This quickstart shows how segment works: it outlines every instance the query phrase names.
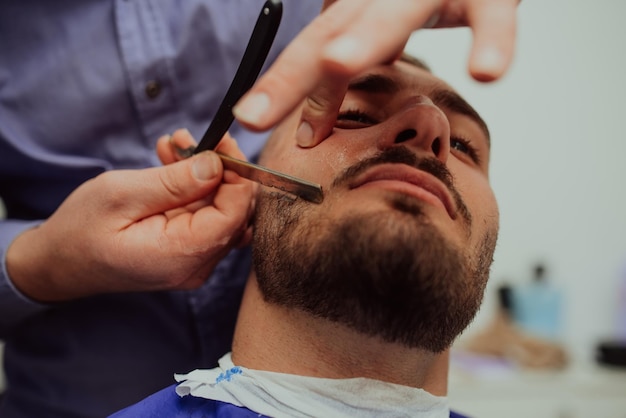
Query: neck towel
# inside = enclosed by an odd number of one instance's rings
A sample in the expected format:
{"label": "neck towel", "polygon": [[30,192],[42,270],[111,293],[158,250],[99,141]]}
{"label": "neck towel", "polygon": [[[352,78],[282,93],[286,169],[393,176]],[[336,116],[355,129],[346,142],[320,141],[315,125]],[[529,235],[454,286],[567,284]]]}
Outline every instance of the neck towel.
{"label": "neck towel", "polygon": [[233,365],[230,352],[219,360],[219,365],[216,369],[204,370],[198,369],[187,374],[175,375],[176,382],[181,382],[175,390],[180,397],[188,395],[225,402],[244,407],[261,414],[277,418],[288,417],[292,418],[329,416],[336,417],[399,417],[448,418],[450,414],[447,398],[435,396],[423,390],[366,378],[333,379],[309,377],[248,369]]}

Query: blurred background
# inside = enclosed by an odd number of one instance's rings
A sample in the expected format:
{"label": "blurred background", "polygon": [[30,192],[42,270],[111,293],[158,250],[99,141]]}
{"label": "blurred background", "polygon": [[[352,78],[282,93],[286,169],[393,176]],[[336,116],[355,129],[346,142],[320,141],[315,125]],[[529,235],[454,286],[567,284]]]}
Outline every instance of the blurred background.
{"label": "blurred background", "polygon": [[[501,229],[490,282],[480,314],[458,343],[484,341],[486,332],[493,337],[494,323],[501,315],[499,306],[503,285],[514,306],[511,320],[524,336],[536,336],[548,343],[558,345],[568,356],[566,367],[525,367],[514,354],[504,355],[501,362],[487,361],[454,351],[450,391],[452,402],[460,411],[479,417],[626,417],[626,368],[598,366],[598,343],[626,338],[626,153],[625,113],[626,24],[626,2],[615,0],[577,1],[558,0],[540,1],[527,0],[519,5],[517,50],[512,68],[502,81],[486,85],[474,82],[465,71],[472,36],[469,29],[418,31],[411,39],[406,51],[425,60],[436,74],[454,86],[478,111],[490,126],[492,137],[491,181],[500,205]],[[542,279],[535,280],[537,264],[543,265]]]}
{"label": "blurred background", "polygon": [[[599,343],[626,339],[626,144],[625,111],[626,26],[622,21],[626,13],[626,2],[618,0],[575,1],[559,0],[538,1],[524,0],[519,7],[517,52],[512,68],[502,81],[486,85],[473,82],[465,71],[472,33],[466,29],[420,31],[412,37],[406,50],[426,61],[437,75],[449,82],[476,108],[490,126],[492,137],[491,181],[500,204],[501,230],[490,282],[481,312],[454,348],[449,394],[453,409],[475,417],[626,418],[626,368],[598,363]],[[533,363],[538,356],[556,348],[566,359]],[[542,267],[541,280],[536,280],[539,263]]]}

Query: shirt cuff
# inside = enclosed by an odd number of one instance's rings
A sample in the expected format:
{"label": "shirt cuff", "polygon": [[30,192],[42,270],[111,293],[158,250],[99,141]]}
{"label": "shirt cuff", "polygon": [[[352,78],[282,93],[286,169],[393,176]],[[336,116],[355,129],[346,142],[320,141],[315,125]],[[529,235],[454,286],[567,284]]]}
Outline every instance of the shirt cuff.
{"label": "shirt cuff", "polygon": [[11,280],[8,273],[6,263],[6,256],[8,248],[15,238],[23,232],[39,225],[43,221],[30,221],[4,220],[0,222],[0,330],[4,330],[8,327],[17,323],[29,316],[46,309],[47,305],[39,303],[31,299],[18,290]]}

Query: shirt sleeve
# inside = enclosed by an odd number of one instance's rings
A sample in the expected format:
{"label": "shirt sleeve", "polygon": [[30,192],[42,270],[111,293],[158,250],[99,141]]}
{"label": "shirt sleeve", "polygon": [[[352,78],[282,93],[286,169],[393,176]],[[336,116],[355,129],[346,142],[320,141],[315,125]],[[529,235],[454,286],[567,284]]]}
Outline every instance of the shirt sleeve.
{"label": "shirt sleeve", "polygon": [[10,245],[17,236],[28,229],[35,227],[41,223],[41,221],[30,221],[2,220],[0,223],[0,337],[3,337],[10,328],[24,319],[29,316],[45,309],[46,305],[38,303],[30,299],[19,291],[12,282],[8,274],[6,263],[6,256],[7,250]]}

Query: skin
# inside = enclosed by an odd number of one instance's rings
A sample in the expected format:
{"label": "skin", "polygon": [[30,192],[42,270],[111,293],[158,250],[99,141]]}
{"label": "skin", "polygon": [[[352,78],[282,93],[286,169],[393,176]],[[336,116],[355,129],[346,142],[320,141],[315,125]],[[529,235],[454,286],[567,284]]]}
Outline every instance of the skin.
{"label": "skin", "polygon": [[[298,112],[293,113],[275,132],[262,161],[268,167],[321,184],[323,189],[330,190],[332,181],[343,168],[356,162],[373,156],[378,152],[394,145],[397,134],[407,129],[416,129],[419,133],[416,137],[402,143],[420,156],[434,156],[445,164],[455,179],[455,186],[475,219],[491,219],[497,224],[498,216],[497,205],[488,179],[490,150],[490,141],[480,124],[468,116],[444,107],[437,106],[430,98],[435,90],[455,91],[428,72],[403,62],[399,62],[392,66],[382,66],[367,74],[380,74],[392,77],[402,90],[395,94],[349,91],[342,104],[341,111],[358,109],[366,111],[381,122],[357,122],[340,117],[331,136],[314,149],[305,149],[297,146],[292,139],[298,123]],[[454,219],[446,212],[440,200],[425,192],[423,188],[400,181],[371,182],[353,190],[338,190],[324,198],[342,203],[332,207],[338,211],[350,211],[361,202],[367,202],[372,209],[385,204],[378,198],[381,193],[405,192],[432,204],[425,207],[431,218],[456,245],[478,245],[479,232],[471,234],[470,241],[465,240],[468,232],[461,217]],[[451,143],[450,137],[465,139],[473,149],[479,161],[474,161],[455,138]],[[435,155],[432,148],[433,142],[436,137],[441,138],[439,155]],[[279,141],[274,138],[290,138]]]}
{"label": "skin", "polygon": [[[196,288],[204,283],[216,264],[231,249],[250,240],[248,225],[254,208],[255,186],[232,172],[223,170],[219,157],[214,152],[206,152],[180,162],[170,150],[169,143],[179,143],[183,149],[194,141],[186,130],[179,130],[171,137],[163,137],[157,146],[167,166],[143,170],[122,170],[107,172],[85,183],[72,193],[51,217],[39,226],[18,235],[7,251],[7,269],[14,284],[26,296],[41,302],[56,302],[104,293]],[[244,158],[233,139],[225,138],[219,146],[219,151]]]}
{"label": "skin", "polygon": [[[167,166],[141,170],[115,171],[103,174],[79,187],[42,226],[25,231],[12,242],[6,253],[6,266],[13,284],[28,297],[43,302],[69,300],[99,293],[194,288],[200,286],[223,255],[247,237],[248,226],[254,205],[254,186],[231,173],[225,173],[217,156],[209,153],[180,162],[167,146],[169,138],[163,138],[157,151]],[[470,59],[470,72],[480,79],[488,80],[498,78],[510,64],[515,36],[515,16],[516,0],[457,0],[412,2],[405,0],[343,0],[336,2],[327,0],[324,4],[324,13],[302,32],[236,110],[237,117],[252,129],[266,129],[274,125],[307,96],[308,98],[299,119],[310,126],[313,134],[299,144],[312,147],[328,136],[336,118],[338,102],[331,97],[345,87],[348,79],[364,69],[388,60],[401,50],[413,30],[427,23],[434,27],[470,26],[476,36]],[[176,141],[194,143],[188,134],[179,132],[173,135]],[[244,105],[260,95],[266,99]],[[351,54],[345,55],[346,38]],[[232,153],[238,155],[238,149],[234,146]]]}
{"label": "skin", "polygon": [[[486,232],[498,230],[498,208],[488,179],[489,139],[482,123],[452,106],[443,106],[436,91],[453,92],[451,88],[428,72],[405,63],[397,63],[393,66],[380,67],[366,74],[381,74],[392,80],[398,88],[394,94],[365,92],[358,89],[349,90],[342,105],[342,111],[358,109],[367,112],[371,120],[342,114],[330,137],[315,148],[305,149],[297,146],[293,139],[298,126],[299,110],[277,128],[263,155],[262,163],[268,167],[320,183],[326,192],[323,204],[311,207],[311,212],[324,211],[325,216],[340,217],[355,211],[392,211],[388,197],[399,193],[419,201],[428,220],[440,230],[452,243],[465,250],[468,257],[479,257],[474,252]],[[252,273],[248,282],[236,330],[233,348],[233,362],[247,368],[309,376],[337,378],[367,377],[425,389],[437,395],[446,393],[448,352],[436,353],[362,334],[346,326],[293,309],[265,302],[257,285],[256,276]],[[333,179],[347,167],[390,147],[404,146],[420,156],[438,158],[454,176],[454,185],[473,220],[471,224],[454,209],[426,189],[438,181],[428,174],[400,164],[387,164],[370,168],[362,177],[371,179],[357,187],[332,187]],[[418,134],[397,145],[396,138],[408,129],[416,129]],[[462,137],[467,143],[463,145],[451,138]],[[375,172],[385,177],[374,180],[370,175]],[[474,151],[471,155],[466,151],[470,144]],[[407,178],[420,179],[407,183]],[[438,138],[440,145],[433,147]]]}
{"label": "skin", "polygon": [[478,81],[488,82],[500,78],[511,65],[515,41],[517,0],[325,0],[322,14],[305,28],[235,108],[234,112],[239,121],[250,129],[265,130],[275,125],[294,109],[306,97],[296,136],[299,145],[303,147],[315,146],[330,135],[336,119],[342,95],[350,79],[366,69],[388,62],[399,55],[413,31],[425,27],[437,28],[466,26],[471,28],[474,38],[468,61],[468,72]]}

